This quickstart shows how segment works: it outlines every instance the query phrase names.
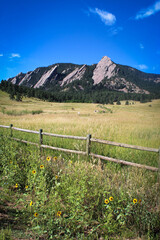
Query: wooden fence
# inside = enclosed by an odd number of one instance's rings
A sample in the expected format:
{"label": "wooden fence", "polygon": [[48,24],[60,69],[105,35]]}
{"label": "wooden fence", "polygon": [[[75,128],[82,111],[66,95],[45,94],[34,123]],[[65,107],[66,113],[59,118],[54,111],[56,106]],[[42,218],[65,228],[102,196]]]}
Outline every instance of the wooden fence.
{"label": "wooden fence", "polygon": [[[157,172],[158,170],[159,174],[159,178],[160,176],[160,149],[150,148],[133,145],[126,144],[113,142],[111,141],[103,140],[92,138],[90,134],[89,134],[85,137],[74,136],[66,135],[62,135],[49,133],[43,132],[42,128],[38,131],[36,131],[24,129],[13,127],[12,123],[10,126],[8,126],[0,125],[1,128],[6,128],[10,129],[10,138],[13,140],[18,141],[24,143],[35,145],[41,149],[44,148],[60,151],[71,153],[80,154],[88,156],[90,156],[104,160],[105,160],[126,165],[133,166],[146,169]],[[90,152],[91,148],[91,143],[93,142],[116,146],[125,148],[129,148],[144,151],[154,152],[159,154],[158,168],[150,166],[148,166],[136,163],[130,162],[124,160],[116,159],[109,157],[95,154]],[[44,135],[49,136],[63,138],[81,140],[86,141],[86,151],[80,151],[67,149],[46,145],[43,144],[43,136],[46,136]],[[31,142],[13,137],[13,130],[29,133],[35,134],[39,134],[39,144],[37,143]]]}

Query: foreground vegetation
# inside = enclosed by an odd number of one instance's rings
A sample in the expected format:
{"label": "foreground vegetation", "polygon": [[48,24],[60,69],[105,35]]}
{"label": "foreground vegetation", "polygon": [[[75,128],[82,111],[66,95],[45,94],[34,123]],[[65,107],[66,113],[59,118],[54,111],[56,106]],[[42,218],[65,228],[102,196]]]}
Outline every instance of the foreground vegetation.
{"label": "foreground vegetation", "polygon": [[2,222],[1,224],[2,230],[8,227],[11,231],[11,236],[22,240],[22,232],[25,239],[30,239],[34,237],[46,239],[113,239],[124,239],[136,237],[142,237],[142,239],[159,239],[159,226],[160,222],[157,198],[158,191],[157,178],[156,174],[142,170],[116,166],[112,164],[102,165],[101,162],[91,159],[87,161],[84,159],[75,160],[74,156],[69,157],[60,155],[40,155],[39,151],[35,149],[6,139],[1,135],[1,174],[2,178],[1,185],[3,195],[1,201]]}
{"label": "foreground vegetation", "polygon": [[[59,152],[46,150],[42,152],[37,148],[9,140],[6,136],[11,133],[7,129],[0,129],[0,166],[1,180],[0,185],[1,191],[0,210],[1,224],[0,239],[154,239],[160,239],[160,213],[158,176],[156,172],[108,163],[102,162],[97,159],[77,156],[72,154],[63,154]],[[160,101],[156,100],[149,104],[141,104],[137,102],[126,106],[124,101],[119,105],[108,105],[65,103],[54,103],[42,102],[36,99],[25,99],[21,102],[11,101],[6,93],[0,92],[1,111],[0,116],[0,124],[7,125],[12,124],[16,127],[35,130],[42,128],[46,132],[82,136],[86,136],[89,132],[94,137],[119,142],[144,146],[148,147],[159,148]],[[158,155],[154,153],[148,153],[115,147],[98,145],[92,145],[91,151],[113,157],[158,167]],[[84,142],[45,137],[43,143],[66,148],[82,150],[86,147]],[[13,136],[37,142],[39,141],[37,136],[13,131]],[[31,111],[38,111],[34,116]],[[12,111],[12,115],[7,113]]]}

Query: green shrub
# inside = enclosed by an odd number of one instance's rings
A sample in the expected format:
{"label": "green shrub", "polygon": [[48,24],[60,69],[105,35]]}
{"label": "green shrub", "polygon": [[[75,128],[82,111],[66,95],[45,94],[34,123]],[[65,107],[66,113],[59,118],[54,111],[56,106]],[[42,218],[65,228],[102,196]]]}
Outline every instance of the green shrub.
{"label": "green shrub", "polygon": [[43,113],[43,111],[41,110],[33,110],[32,113],[32,115]]}

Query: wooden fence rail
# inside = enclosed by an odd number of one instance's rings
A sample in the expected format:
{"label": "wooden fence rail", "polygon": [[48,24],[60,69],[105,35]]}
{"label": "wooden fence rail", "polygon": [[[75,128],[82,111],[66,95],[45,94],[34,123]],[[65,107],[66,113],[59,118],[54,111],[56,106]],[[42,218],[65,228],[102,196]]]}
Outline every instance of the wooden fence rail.
{"label": "wooden fence rail", "polygon": [[[133,145],[118,143],[110,141],[91,138],[91,135],[89,134],[85,137],[66,135],[62,135],[49,133],[43,132],[42,128],[38,131],[36,131],[24,129],[13,127],[12,123],[10,126],[8,126],[0,125],[1,128],[5,128],[10,129],[10,138],[13,140],[33,145],[34,145],[41,148],[40,149],[44,148],[71,153],[80,154],[90,156],[104,160],[105,160],[117,163],[136,167],[147,169],[153,171],[158,171],[159,175],[159,179],[160,177],[160,149],[150,148]],[[110,145],[121,147],[134,149],[144,151],[154,152],[159,154],[158,168],[144,165],[123,160],[111,158],[106,156],[98,155],[90,152],[92,142],[93,142]],[[54,137],[58,137],[63,138],[81,140],[85,140],[86,142],[86,151],[80,151],[55,147],[53,146],[44,145],[43,142],[43,135]],[[28,133],[39,134],[39,144],[37,143],[32,142],[16,138],[13,137],[13,130],[24,132]]]}
{"label": "wooden fence rail", "polygon": [[113,142],[110,141],[97,139],[91,138],[91,141],[94,142],[105,144],[110,145],[121,147],[134,149],[139,150],[153,152],[157,152],[158,154],[159,150],[160,149],[150,148],[144,147],[133,145],[126,144]]}
{"label": "wooden fence rail", "polygon": [[44,132],[41,134],[48,136],[58,137],[63,138],[73,139],[80,140],[85,140],[88,138],[86,137],[73,136],[67,135],[63,135],[48,133]]}

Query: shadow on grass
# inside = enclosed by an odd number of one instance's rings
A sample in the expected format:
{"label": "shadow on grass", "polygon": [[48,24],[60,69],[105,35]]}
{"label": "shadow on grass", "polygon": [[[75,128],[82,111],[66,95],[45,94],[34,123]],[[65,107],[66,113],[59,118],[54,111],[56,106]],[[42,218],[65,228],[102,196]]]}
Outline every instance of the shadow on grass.
{"label": "shadow on grass", "polygon": [[13,202],[5,200],[1,200],[0,203],[0,235],[2,230],[3,233],[3,230],[8,229],[10,230],[12,234],[12,238],[10,239],[29,239],[35,239],[33,234],[32,231],[28,231],[29,227],[30,229],[29,218],[29,213],[23,209],[23,211],[19,208],[21,207],[15,206],[15,204]]}

